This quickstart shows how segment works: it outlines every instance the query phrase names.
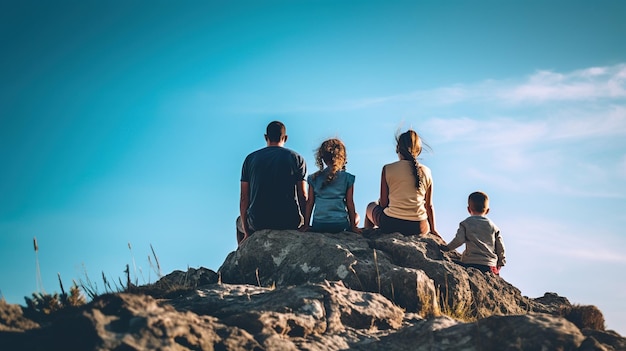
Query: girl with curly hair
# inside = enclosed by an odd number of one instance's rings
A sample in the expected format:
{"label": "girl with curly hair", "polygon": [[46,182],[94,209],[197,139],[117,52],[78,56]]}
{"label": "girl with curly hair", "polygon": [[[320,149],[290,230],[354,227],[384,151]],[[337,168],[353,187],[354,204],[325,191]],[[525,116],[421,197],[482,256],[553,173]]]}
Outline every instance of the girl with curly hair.
{"label": "girl with curly hair", "polygon": [[[356,214],[353,196],[355,176],[346,171],[347,156],[345,146],[341,140],[334,138],[323,142],[316,152],[316,163],[319,170],[308,177],[309,190],[304,217],[304,225],[299,229],[303,231],[324,232],[333,233],[345,231],[362,232],[357,227],[359,221],[358,214]],[[309,226],[312,217],[313,223]]]}
{"label": "girl with curly hair", "polygon": [[432,203],[432,178],[430,169],[424,165],[420,164],[417,159],[422,150],[422,140],[413,129],[396,136],[396,151],[400,161],[385,165],[382,170],[379,202],[371,202],[367,207],[366,214],[365,227],[370,228],[376,226],[384,233],[399,232],[405,235],[423,235],[429,233],[439,236],[435,228],[435,222],[434,207]]}

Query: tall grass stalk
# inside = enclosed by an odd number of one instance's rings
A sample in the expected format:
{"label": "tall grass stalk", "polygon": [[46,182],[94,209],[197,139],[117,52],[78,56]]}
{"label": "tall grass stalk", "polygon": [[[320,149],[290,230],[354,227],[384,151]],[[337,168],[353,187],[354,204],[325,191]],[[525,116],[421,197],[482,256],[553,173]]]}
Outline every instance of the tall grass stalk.
{"label": "tall grass stalk", "polygon": [[155,272],[157,273],[158,277],[158,278],[162,278],[163,275],[162,274],[161,267],[158,258],[152,245],[151,243],[150,246],[150,247],[155,261],[157,270]]}
{"label": "tall grass stalk", "polygon": [[357,273],[354,268],[353,268],[351,264],[349,267],[349,270],[353,273],[357,280],[360,285],[360,288],[363,289],[364,287]]}
{"label": "tall grass stalk", "polygon": [[[135,285],[138,285],[138,278],[136,262],[132,251],[132,247],[130,242],[128,242],[128,246],[131,257],[135,279]],[[145,284],[145,279],[143,280],[144,284]]]}
{"label": "tall grass stalk", "polygon": [[127,280],[126,279],[127,283],[126,288],[128,290],[132,289],[131,288],[132,283],[131,285],[130,271],[129,266],[130,265],[126,264],[126,268],[124,272],[126,274]]}
{"label": "tall grass stalk", "polygon": [[35,253],[36,265],[36,283],[38,292],[45,294],[45,291],[43,287],[43,283],[41,275],[39,260],[38,255],[38,243],[36,237],[34,237],[33,240],[34,249]]}
{"label": "tall grass stalk", "polygon": [[88,275],[87,270],[83,262],[82,268],[83,266],[83,271],[84,281],[83,278],[79,278],[79,284],[78,284],[87,295],[90,299],[93,299],[99,295],[97,284],[91,281]]}
{"label": "tall grass stalk", "polygon": [[62,281],[61,277],[59,272],[57,272],[58,279],[61,291],[62,296],[66,296],[66,295]]}
{"label": "tall grass stalk", "polygon": [[377,256],[377,252],[375,248],[373,251],[373,255],[376,271],[376,277],[378,288],[378,293],[381,293],[381,286],[379,270]]}
{"label": "tall grass stalk", "polygon": [[113,293],[114,292],[119,291],[119,289],[114,290],[111,286],[110,282],[108,280],[103,270],[102,272],[102,276],[105,293],[109,293],[109,292]]}

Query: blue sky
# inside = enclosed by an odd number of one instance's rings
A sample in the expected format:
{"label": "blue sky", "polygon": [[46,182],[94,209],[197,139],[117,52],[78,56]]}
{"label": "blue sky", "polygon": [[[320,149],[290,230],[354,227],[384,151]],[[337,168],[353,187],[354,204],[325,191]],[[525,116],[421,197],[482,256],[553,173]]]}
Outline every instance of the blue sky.
{"label": "blue sky", "polygon": [[140,283],[156,279],[147,260],[152,243],[164,272],[202,266],[217,270],[228,253],[236,248],[234,221],[238,214],[240,164],[248,153],[264,146],[263,133],[267,123],[278,118],[288,126],[288,146],[304,155],[314,172],[313,150],[327,137],[340,137],[348,146],[348,169],[356,176],[355,199],[358,212],[378,196],[381,166],[395,160],[394,135],[398,129],[415,128],[433,149],[420,160],[432,169],[438,232],[449,241],[466,215],[466,195],[481,188],[491,196],[491,218],[501,227],[509,259],[501,275],[531,298],[552,290],[577,303],[598,305],[604,313],[609,327],[626,335],[625,269],[626,219],[626,91],[626,3],[619,1],[332,1],[78,2],[3,2],[0,7],[0,165],[0,291],[9,302],[23,303],[23,297],[37,290],[35,258],[31,239],[37,236],[44,290],[58,292],[57,271],[66,285],[87,275],[99,284],[102,272],[112,279],[122,276],[125,265],[135,260]]}

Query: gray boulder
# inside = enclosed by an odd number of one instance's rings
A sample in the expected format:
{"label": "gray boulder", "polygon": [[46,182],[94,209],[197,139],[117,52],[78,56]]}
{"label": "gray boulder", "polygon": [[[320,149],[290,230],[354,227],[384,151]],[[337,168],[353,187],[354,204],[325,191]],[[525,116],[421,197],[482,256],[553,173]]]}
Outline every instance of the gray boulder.
{"label": "gray boulder", "polygon": [[467,269],[453,262],[454,253],[443,253],[438,249],[439,239],[433,236],[421,237],[412,236],[408,237],[398,234],[379,234],[374,230],[361,235],[347,232],[336,234],[265,230],[254,233],[237,251],[230,253],[218,271],[223,282],[235,284],[256,284],[262,286],[281,286],[340,279],[349,288],[364,291],[380,293],[408,311],[426,314],[438,314],[442,309],[458,318],[472,319],[493,315],[520,314],[534,309],[538,304],[521,295],[520,291],[500,277],[490,274],[484,274],[474,269]]}

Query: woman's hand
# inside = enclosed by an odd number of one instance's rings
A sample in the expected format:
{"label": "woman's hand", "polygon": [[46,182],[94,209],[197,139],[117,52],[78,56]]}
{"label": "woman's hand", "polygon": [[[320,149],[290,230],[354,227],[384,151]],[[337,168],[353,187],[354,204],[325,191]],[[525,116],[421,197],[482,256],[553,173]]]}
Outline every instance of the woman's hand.
{"label": "woman's hand", "polygon": [[440,236],[436,230],[431,230],[430,232],[431,234],[436,236],[439,237],[445,244],[445,240]]}

